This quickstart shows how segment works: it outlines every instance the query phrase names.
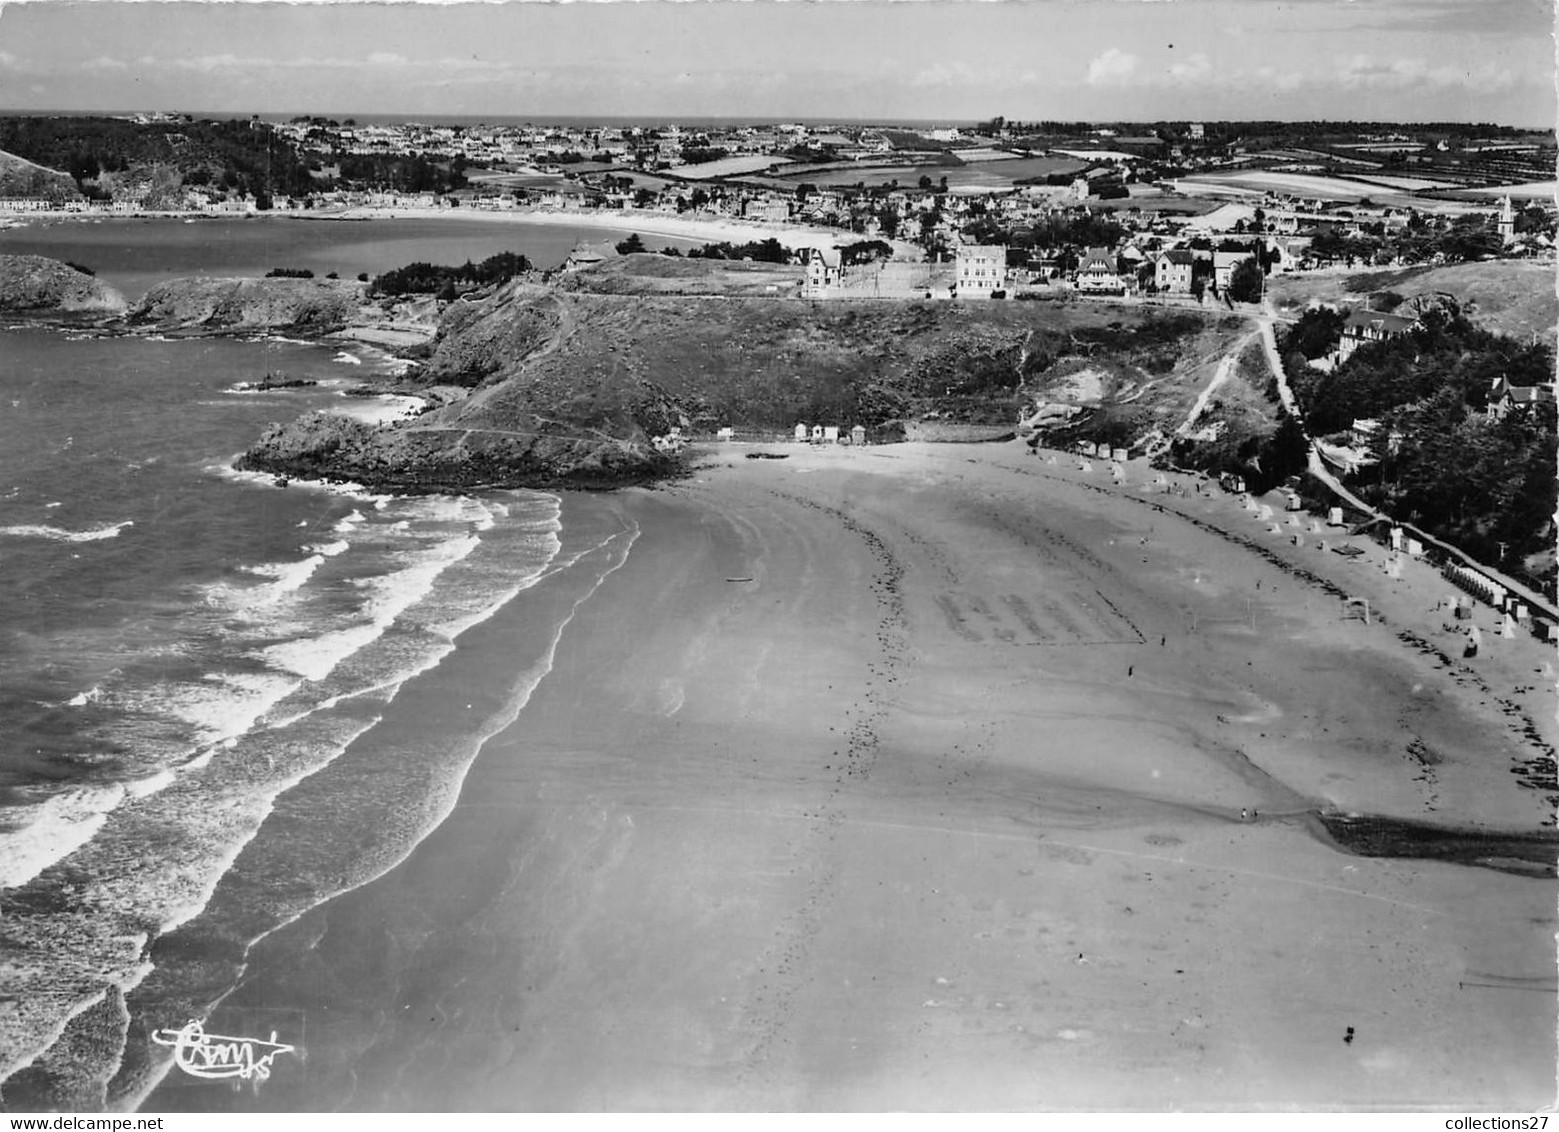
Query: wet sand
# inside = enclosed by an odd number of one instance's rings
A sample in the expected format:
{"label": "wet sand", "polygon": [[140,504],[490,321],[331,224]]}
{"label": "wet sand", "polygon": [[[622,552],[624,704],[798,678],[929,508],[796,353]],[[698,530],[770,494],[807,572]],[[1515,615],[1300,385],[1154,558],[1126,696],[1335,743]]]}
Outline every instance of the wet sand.
{"label": "wet sand", "polygon": [[[291,1010],[307,1022],[303,1051],[256,1091],[169,1082],[144,1109],[440,1110],[721,1109],[1533,1109],[1555,1098],[1554,879],[1472,864],[1347,853],[1314,816],[1319,808],[1530,836],[1551,828],[1552,806],[1510,770],[1555,738],[1551,648],[1485,636],[1485,655],[1467,663],[1431,607],[1448,587],[1418,563],[1391,579],[1377,548],[1356,562],[1270,534],[1228,495],[1173,497],[1108,478],[1009,444],[814,450],[786,445],[787,460],[747,460],[740,445],[712,453],[691,479],[660,490],[568,499],[569,509],[618,511],[643,531],[627,560],[578,611],[519,721],[482,750],[452,815],[398,868],[265,939],[225,1008]],[[496,631],[461,641],[502,666],[507,644]],[[1345,619],[1340,593],[1370,597],[1377,620]],[[460,688],[431,701],[459,711]]]}

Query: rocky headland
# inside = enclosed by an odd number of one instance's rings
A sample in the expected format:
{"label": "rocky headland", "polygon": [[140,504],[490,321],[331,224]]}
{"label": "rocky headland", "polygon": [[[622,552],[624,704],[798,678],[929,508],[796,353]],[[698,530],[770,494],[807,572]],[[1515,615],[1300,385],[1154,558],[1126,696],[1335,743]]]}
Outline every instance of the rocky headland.
{"label": "rocky headland", "polygon": [[68,264],[47,257],[24,255],[0,255],[0,311],[48,314],[52,313],[73,314],[80,313],[117,314],[126,311],[127,301],[120,292],[90,274]]}
{"label": "rocky headland", "polygon": [[130,326],[170,332],[218,333],[240,331],[280,331],[324,335],[345,329],[354,319],[365,300],[365,284],[350,281],[285,278],[219,278],[199,277],[169,280],[154,286],[126,316]]}
{"label": "rocky headland", "polygon": [[1190,316],[1171,323],[1153,313],[1066,303],[804,302],[787,293],[757,295],[743,267],[678,263],[677,293],[666,293],[664,256],[631,255],[545,286],[525,279],[447,305],[413,380],[458,397],[409,421],[376,427],[316,417],[272,427],[243,458],[243,467],[293,476],[336,477],[399,489],[457,489],[475,485],[596,487],[662,478],[678,467],[664,440],[669,434],[710,435],[723,428],[776,439],[801,422],[865,427],[872,440],[902,440],[908,424],[924,421],[1008,430],[1052,369],[1073,364],[1080,353],[1109,352],[1120,390],[1133,392],[1134,427],[1171,426],[1184,416],[1190,399],[1139,397],[1155,375],[1168,389],[1194,390],[1200,358],[1220,355],[1233,331],[1219,320]]}

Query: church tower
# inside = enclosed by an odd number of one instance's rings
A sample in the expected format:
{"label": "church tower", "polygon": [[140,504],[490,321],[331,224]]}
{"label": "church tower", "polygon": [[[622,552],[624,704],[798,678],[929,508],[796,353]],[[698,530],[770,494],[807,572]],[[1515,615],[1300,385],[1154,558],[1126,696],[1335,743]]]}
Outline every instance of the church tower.
{"label": "church tower", "polygon": [[1515,240],[1514,223],[1514,214],[1511,201],[1508,195],[1503,198],[1498,219],[1498,231],[1503,245],[1508,246]]}

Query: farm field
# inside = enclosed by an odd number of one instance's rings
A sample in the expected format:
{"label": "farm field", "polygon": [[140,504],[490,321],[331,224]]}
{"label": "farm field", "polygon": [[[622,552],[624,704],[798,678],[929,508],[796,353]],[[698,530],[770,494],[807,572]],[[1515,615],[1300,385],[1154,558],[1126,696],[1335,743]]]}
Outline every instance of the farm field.
{"label": "farm field", "polygon": [[676,174],[680,179],[701,181],[756,172],[778,166],[792,163],[790,158],[775,155],[743,154],[697,164],[677,167]]}
{"label": "farm field", "polygon": [[1447,194],[1469,199],[1498,199],[1507,195],[1513,200],[1552,200],[1559,192],[1559,181],[1546,181],[1455,190]]}
{"label": "farm field", "polygon": [[1032,157],[1007,159],[960,165],[926,164],[836,168],[825,171],[812,170],[790,174],[778,180],[783,183],[811,182],[820,186],[852,186],[860,181],[869,186],[886,185],[896,180],[902,185],[913,186],[923,174],[938,182],[945,175],[949,189],[1000,191],[1011,189],[1016,181],[1058,173],[1068,173],[1083,170],[1085,162],[1065,157]]}

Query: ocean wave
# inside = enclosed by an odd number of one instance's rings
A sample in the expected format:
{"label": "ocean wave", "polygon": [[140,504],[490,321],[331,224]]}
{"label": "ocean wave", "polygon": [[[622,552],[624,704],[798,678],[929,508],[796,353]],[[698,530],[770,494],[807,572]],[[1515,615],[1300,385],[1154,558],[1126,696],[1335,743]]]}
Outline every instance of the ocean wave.
{"label": "ocean wave", "polygon": [[368,595],[363,608],[366,619],[356,624],[319,634],[269,646],[259,651],[268,664],[300,675],[311,681],[322,681],[341,661],[359,651],[381,636],[400,614],[427,595],[440,575],[448,566],[470,554],[481,542],[475,535],[448,541],[418,555],[413,564],[383,576],[361,579],[354,583]]}
{"label": "ocean wave", "polygon": [[0,527],[0,535],[40,538],[71,543],[80,543],[103,540],[117,537],[123,529],[134,525],[134,520],[126,520],[113,524],[83,531],[72,531],[57,527],[40,524],[25,524]]}
{"label": "ocean wave", "polygon": [[[272,580],[238,594],[291,583],[272,620],[218,624],[204,611],[201,631],[227,650],[228,664],[181,683],[169,682],[135,693],[107,686],[105,706],[179,721],[191,736],[182,755],[141,762],[137,779],[55,807],[70,813],[27,859],[40,870],[64,860],[75,885],[62,916],[13,922],[6,938],[51,959],[20,977],[18,994],[46,986],[54,996],[26,1029],[24,1049],[42,1050],[86,997],[111,984],[128,990],[147,976],[141,947],[124,929],[131,923],[168,931],[201,915],[224,877],[237,868],[247,910],[253,867],[239,862],[286,791],[329,768],[376,726],[407,681],[444,663],[464,630],[489,618],[521,592],[560,570],[560,502],[556,497],[518,493],[502,502],[441,496],[381,500],[383,515],[354,510],[333,542],[305,547],[309,560],[257,565],[249,572]],[[569,566],[606,547],[581,576],[578,602],[535,644],[542,654],[484,722],[462,723],[445,748],[413,752],[384,785],[384,799],[412,799],[410,810],[389,813],[368,848],[336,844],[328,828],[317,829],[306,867],[278,874],[243,921],[258,939],[321,901],[372,879],[405,857],[449,813],[471,762],[488,738],[513,721],[545,674],[574,611],[625,558],[637,531],[564,556]],[[357,770],[318,789],[334,799]],[[387,528],[410,517],[414,541]],[[325,548],[352,549],[345,570]],[[405,789],[410,779],[434,784],[429,791]],[[348,792],[341,804],[361,808],[365,800]],[[265,638],[290,632],[297,636],[265,645]],[[25,859],[0,849],[0,863]]]}
{"label": "ocean wave", "polygon": [[331,359],[332,361],[343,364],[358,365],[362,364],[361,359],[346,351],[341,351]]}
{"label": "ocean wave", "polygon": [[0,833],[0,888],[14,888],[28,882],[50,865],[85,844],[99,831],[110,813],[126,796],[123,784],[71,788],[49,796],[36,804],[6,809],[7,816],[22,822],[19,827]]}

